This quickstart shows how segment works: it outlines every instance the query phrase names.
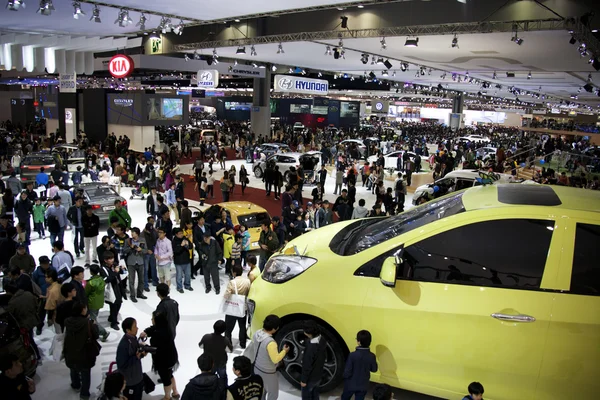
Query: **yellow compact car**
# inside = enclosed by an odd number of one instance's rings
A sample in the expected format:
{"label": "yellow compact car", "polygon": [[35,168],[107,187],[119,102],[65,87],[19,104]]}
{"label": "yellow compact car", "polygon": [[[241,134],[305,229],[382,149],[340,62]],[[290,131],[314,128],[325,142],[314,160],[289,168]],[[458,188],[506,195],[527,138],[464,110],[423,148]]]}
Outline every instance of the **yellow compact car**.
{"label": "yellow compact car", "polygon": [[446,398],[461,398],[470,382],[478,381],[485,385],[485,399],[597,399],[600,392],[600,204],[600,192],[555,186],[503,184],[469,189],[451,194],[393,217],[347,221],[324,227],[295,239],[268,260],[261,278],[253,283],[249,297],[249,314],[252,330],[260,329],[264,318],[270,313],[282,317],[282,326],[277,335],[278,346],[289,345],[291,350],[284,360],[283,376],[298,385],[304,346],[303,321],[312,320],[319,324],[328,342],[322,391],[331,390],[342,382],[346,356],[355,349],[357,332],[365,328],[373,334],[372,350],[376,355],[380,370],[372,375],[372,380],[408,390]]}
{"label": "yellow compact car", "polygon": [[225,210],[233,225],[236,229],[242,224],[246,225],[251,236],[251,242],[250,251],[259,250],[258,242],[260,237],[261,225],[262,220],[271,220],[267,210],[253,203],[241,201],[231,201],[233,202],[219,203],[208,208],[204,213],[206,223],[212,224],[216,215],[221,215],[223,210]]}

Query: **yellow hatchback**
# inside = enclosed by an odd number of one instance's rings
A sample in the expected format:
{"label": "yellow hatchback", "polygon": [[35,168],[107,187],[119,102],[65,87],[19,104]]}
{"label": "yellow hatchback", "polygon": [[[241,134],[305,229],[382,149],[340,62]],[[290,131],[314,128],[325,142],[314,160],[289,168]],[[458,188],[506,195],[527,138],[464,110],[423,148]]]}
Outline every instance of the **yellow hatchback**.
{"label": "yellow hatchback", "polygon": [[238,226],[245,223],[251,236],[250,243],[251,241],[250,251],[255,251],[260,249],[258,243],[260,236],[261,222],[265,220],[270,221],[270,217],[267,210],[251,202],[239,201],[230,201],[232,202],[219,203],[210,207],[204,212],[205,220],[208,224],[212,224],[216,215],[221,216],[223,210],[225,210],[237,232]]}
{"label": "yellow hatchback", "polygon": [[259,329],[266,315],[275,314],[283,318],[276,342],[291,346],[282,372],[286,379],[298,385],[304,344],[302,321],[314,320],[321,326],[328,343],[322,391],[333,389],[341,383],[346,356],[356,345],[356,333],[364,328],[373,334],[372,350],[377,356],[379,371],[372,375],[372,380],[408,390],[446,398],[461,398],[470,382],[478,381],[485,385],[485,399],[597,399],[600,392],[600,204],[600,192],[554,186],[508,184],[473,188],[446,196],[393,217],[356,220],[333,224],[297,238],[269,259],[261,278],[253,283],[249,297],[249,316],[253,330]]}

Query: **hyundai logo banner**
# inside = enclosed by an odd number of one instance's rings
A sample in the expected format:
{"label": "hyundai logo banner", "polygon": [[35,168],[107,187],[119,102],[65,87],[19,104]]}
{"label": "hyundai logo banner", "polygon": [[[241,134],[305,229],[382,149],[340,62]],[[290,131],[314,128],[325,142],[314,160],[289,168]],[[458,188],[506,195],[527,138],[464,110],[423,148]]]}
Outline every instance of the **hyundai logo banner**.
{"label": "hyundai logo banner", "polygon": [[205,88],[214,88],[218,87],[219,79],[219,72],[216,70],[199,70],[197,73],[197,83],[198,87]]}
{"label": "hyundai logo banner", "polygon": [[274,91],[277,92],[294,93],[320,95],[328,95],[328,81],[294,76],[280,75],[276,75],[274,81]]}

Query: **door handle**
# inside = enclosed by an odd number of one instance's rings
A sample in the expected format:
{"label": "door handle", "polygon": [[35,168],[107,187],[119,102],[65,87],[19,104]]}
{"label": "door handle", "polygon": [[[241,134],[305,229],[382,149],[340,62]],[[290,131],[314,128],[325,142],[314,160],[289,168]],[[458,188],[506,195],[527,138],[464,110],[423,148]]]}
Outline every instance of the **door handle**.
{"label": "door handle", "polygon": [[514,315],[498,313],[494,313],[490,315],[492,316],[491,317],[501,320],[505,321],[520,322],[535,322],[537,318],[527,315],[520,314],[518,315]]}

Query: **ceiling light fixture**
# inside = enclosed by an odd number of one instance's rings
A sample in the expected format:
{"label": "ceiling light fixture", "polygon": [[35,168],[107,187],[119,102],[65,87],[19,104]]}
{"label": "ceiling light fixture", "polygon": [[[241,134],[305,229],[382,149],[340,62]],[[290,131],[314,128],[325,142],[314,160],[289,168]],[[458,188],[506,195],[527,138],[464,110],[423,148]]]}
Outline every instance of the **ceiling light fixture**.
{"label": "ceiling light fixture", "polygon": [[379,57],[377,60],[377,65],[383,65],[384,63],[384,61],[382,57]]}
{"label": "ceiling light fixture", "polygon": [[51,15],[52,11],[56,11],[52,3],[52,0],[40,0],[39,8],[36,12],[42,15],[48,16]]}
{"label": "ceiling light fixture", "polygon": [[271,67],[272,72],[276,72],[277,70],[277,66],[273,65]]}
{"label": "ceiling light fixture", "polygon": [[392,77],[395,77],[396,76],[396,72],[395,69],[392,73]]}
{"label": "ceiling light fixture", "polygon": [[451,47],[454,48],[459,48],[457,35],[455,33],[453,40],[452,38]]}
{"label": "ceiling light fixture", "polygon": [[305,69],[302,69],[301,72],[302,75],[306,75],[307,73]]}
{"label": "ceiling light fixture", "polygon": [[241,19],[237,18],[233,20],[235,21],[234,22],[238,23],[241,21],[239,20]]}
{"label": "ceiling light fixture", "polygon": [[532,77],[531,71],[530,71],[527,76],[527,78],[529,81]]}
{"label": "ceiling light fixture", "polygon": [[250,55],[253,56],[257,56],[257,53],[254,45],[252,45],[250,51]]}
{"label": "ceiling light fixture", "polygon": [[283,48],[282,43],[279,43],[277,51],[277,54],[285,54],[285,52]]}
{"label": "ceiling light fixture", "polygon": [[294,70],[291,66],[288,70],[288,74],[289,72],[290,74],[294,72]]}
{"label": "ceiling light fixture", "polygon": [[387,78],[388,74],[388,71],[387,70],[383,70],[382,72],[382,76],[386,76]]}
{"label": "ceiling light fixture", "polygon": [[14,11],[18,11],[19,7],[24,8],[26,7],[24,0],[8,0],[6,8],[9,10]]}
{"label": "ceiling light fixture", "polygon": [[361,61],[363,64],[367,64],[369,60],[369,55],[364,53],[361,56]]}
{"label": "ceiling light fixture", "polygon": [[143,31],[146,30],[146,26],[145,24],[147,20],[147,18],[145,15],[145,13],[142,13],[138,22],[136,25],[138,27]]}
{"label": "ceiling light fixture", "polygon": [[364,5],[360,4],[358,4],[357,7],[358,8],[362,9],[363,7],[364,9]]}
{"label": "ceiling light fixture", "polygon": [[328,56],[332,55],[332,51],[330,46],[328,45],[327,44],[326,49],[325,55],[330,55]]}
{"label": "ceiling light fixture", "polygon": [[322,74],[320,71],[318,74],[319,79],[321,76],[322,78]]}
{"label": "ceiling light fixture", "polygon": [[254,67],[252,68],[258,68],[258,64],[256,62],[252,62],[252,64],[250,64]]}
{"label": "ceiling light fixture", "polygon": [[411,38],[407,37],[407,38],[404,45],[406,47],[418,47],[418,43],[419,39],[418,37],[414,38]]}
{"label": "ceiling light fixture", "polygon": [[407,63],[401,63],[401,71],[404,72],[408,70],[409,68],[409,64]]}
{"label": "ceiling light fixture", "polygon": [[97,5],[96,4],[92,12],[92,16],[90,17],[90,21],[93,21],[97,23],[101,23],[100,13],[100,9]]}
{"label": "ceiling light fixture", "polygon": [[157,28],[157,30],[161,31],[164,35],[165,34],[171,31],[171,19],[163,16]]}
{"label": "ceiling light fixture", "polygon": [[391,69],[392,69],[393,66],[389,60],[389,59],[384,62],[383,63],[388,70]]}
{"label": "ceiling light fixture", "polygon": [[511,39],[511,41],[515,43],[520,46],[521,45],[523,44],[524,40],[523,38],[519,38],[518,35],[519,34],[515,31],[514,35]]}
{"label": "ceiling light fixture", "polygon": [[200,54],[196,51],[195,51],[193,55],[194,60],[200,60],[201,58]]}
{"label": "ceiling light fixture", "polygon": [[175,33],[177,35],[182,35],[184,27],[185,27],[183,20],[180,19],[179,23],[173,28],[173,33]]}
{"label": "ceiling light fixture", "polygon": [[184,57],[184,61],[186,62],[190,61],[190,57],[187,55],[189,54],[185,54]]}
{"label": "ceiling light fixture", "polygon": [[493,76],[492,78],[495,79],[497,79],[497,75],[496,71],[494,71]]}
{"label": "ceiling light fixture", "polygon": [[384,36],[380,41],[381,46],[381,50],[386,50],[387,48],[387,46],[386,41]]}
{"label": "ceiling light fixture", "polygon": [[241,46],[239,46],[236,51],[236,54],[246,54],[246,52],[245,47]]}
{"label": "ceiling light fixture", "polygon": [[571,36],[571,40],[570,38],[569,42],[572,46],[573,45],[577,42],[576,38],[573,36]]}
{"label": "ceiling light fixture", "polygon": [[216,48],[214,48],[212,54],[213,62],[216,64],[220,63],[219,62],[218,60],[219,56],[218,56]]}
{"label": "ceiling light fixture", "polygon": [[347,29],[347,27],[348,17],[344,16],[342,16],[340,17],[341,23],[341,28],[343,29]]}
{"label": "ceiling light fixture", "polygon": [[84,11],[81,9],[81,5],[80,1],[73,1],[72,5],[74,9],[73,14],[73,18],[78,20],[81,15],[85,16],[86,15]]}

